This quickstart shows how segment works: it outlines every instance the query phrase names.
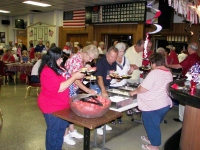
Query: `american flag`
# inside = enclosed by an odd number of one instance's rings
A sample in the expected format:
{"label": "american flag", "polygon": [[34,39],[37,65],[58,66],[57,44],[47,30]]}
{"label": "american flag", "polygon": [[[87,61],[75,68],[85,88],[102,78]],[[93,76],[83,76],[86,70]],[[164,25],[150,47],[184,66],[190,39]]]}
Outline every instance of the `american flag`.
{"label": "american flag", "polygon": [[70,28],[84,28],[85,26],[85,10],[78,10],[74,11],[64,11],[63,14],[63,27]]}

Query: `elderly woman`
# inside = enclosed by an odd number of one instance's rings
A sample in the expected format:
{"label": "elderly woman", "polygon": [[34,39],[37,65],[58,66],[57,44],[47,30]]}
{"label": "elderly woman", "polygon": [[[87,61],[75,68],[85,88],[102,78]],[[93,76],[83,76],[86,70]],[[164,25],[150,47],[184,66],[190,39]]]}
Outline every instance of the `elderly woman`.
{"label": "elderly woman", "polygon": [[[120,42],[115,45],[115,46],[118,50],[118,54],[116,62],[117,64],[116,72],[120,75],[119,76],[127,75],[131,75],[134,69],[133,67],[130,67],[130,64],[128,59],[124,56],[126,48],[126,45],[122,42]],[[122,79],[124,80],[120,80],[110,85],[111,88],[116,88],[120,86],[124,86],[127,82],[127,79]],[[122,122],[121,118],[119,118],[117,119],[119,124],[123,123]],[[115,121],[112,121],[113,124],[115,124]]]}
{"label": "elderly woman", "polygon": [[158,147],[161,143],[161,137],[160,124],[164,118],[164,117],[172,105],[172,103],[171,99],[168,94],[168,85],[173,79],[172,75],[169,69],[165,67],[165,59],[163,55],[159,53],[154,53],[150,58],[151,66],[152,70],[150,72],[137,89],[130,92],[131,97],[132,96],[137,94],[137,100],[139,109],[143,112],[142,113],[143,123],[148,136],[141,136],[141,139],[148,143],[147,145],[143,144],[141,148],[148,150],[159,150]]}
{"label": "elderly woman", "polygon": [[162,54],[165,58],[165,62],[166,60],[167,64],[171,64],[171,62],[172,62],[170,57],[169,56],[170,49],[168,48],[164,49],[163,47],[159,47],[156,51],[156,52]]}
{"label": "elderly woman", "polygon": [[49,49],[49,50],[46,55],[42,58],[42,61],[39,70],[40,77],[41,83],[41,90],[40,94],[38,98],[38,105],[45,119],[47,127],[46,132],[46,150],[60,150],[62,149],[63,139],[66,127],[68,127],[68,122],[52,115],[53,112],[61,110],[70,107],[69,102],[70,99],[69,94],[69,87],[75,80],[83,78],[84,76],[82,73],[78,72],[74,73],[71,78],[65,69],[60,67],[62,60],[61,55],[62,57],[62,51],[60,48],[54,47],[56,48]]}
{"label": "elderly woman", "polygon": [[[79,52],[73,55],[67,60],[65,64],[65,68],[67,69],[70,74],[72,74],[77,71],[81,70],[82,67],[83,69],[87,62],[91,62],[94,59],[98,58],[99,52],[98,54],[98,50],[96,46],[91,44],[91,45],[84,47],[82,52]],[[74,140],[70,137],[81,138],[83,138],[83,135],[79,134],[74,128],[74,126],[72,123],[69,127],[69,132],[67,128],[66,130],[66,133],[64,137],[64,142],[65,142],[70,145],[74,145],[76,144]],[[96,91],[93,90],[86,87],[81,81],[82,80],[76,80],[73,85],[73,89],[69,89],[72,91],[71,92],[70,96],[76,95],[77,92],[79,88],[80,88],[87,93],[92,94],[96,94]]]}
{"label": "elderly woman", "polygon": [[[114,46],[118,49],[118,54],[116,62],[117,62],[117,67],[116,71],[119,75],[120,76],[127,75],[131,75],[134,69],[131,67],[130,66],[129,60],[124,56],[126,48],[126,45],[122,42],[118,43]],[[110,85],[111,87],[115,87],[124,86],[127,82],[127,80],[125,79],[121,80],[119,82],[115,82],[115,83]]]}

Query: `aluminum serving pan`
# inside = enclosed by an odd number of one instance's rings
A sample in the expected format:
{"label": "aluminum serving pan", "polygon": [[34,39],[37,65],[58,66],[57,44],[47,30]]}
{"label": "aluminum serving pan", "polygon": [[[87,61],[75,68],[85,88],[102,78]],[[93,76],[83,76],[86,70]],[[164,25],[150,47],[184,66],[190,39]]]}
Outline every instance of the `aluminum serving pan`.
{"label": "aluminum serving pan", "polygon": [[109,96],[118,95],[129,97],[130,97],[129,92],[130,91],[119,89],[108,89],[107,91],[109,95]]}
{"label": "aluminum serving pan", "polygon": [[119,89],[127,91],[132,91],[136,89],[136,87],[125,86],[121,86],[120,88],[119,86]]}

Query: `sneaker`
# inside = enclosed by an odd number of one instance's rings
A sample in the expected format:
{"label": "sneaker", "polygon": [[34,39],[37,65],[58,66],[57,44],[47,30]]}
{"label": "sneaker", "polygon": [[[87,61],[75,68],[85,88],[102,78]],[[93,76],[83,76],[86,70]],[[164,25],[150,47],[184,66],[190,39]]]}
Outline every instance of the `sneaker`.
{"label": "sneaker", "polygon": [[103,129],[102,128],[98,128],[97,131],[98,136],[99,135],[103,135]]}
{"label": "sneaker", "polygon": [[118,118],[117,120],[118,124],[122,124],[123,123],[121,118]]}
{"label": "sneaker", "polygon": [[116,123],[114,119],[111,123],[115,125]]}
{"label": "sneaker", "polygon": [[75,145],[76,143],[72,138],[70,135],[71,134],[68,134],[64,136],[64,142],[68,144],[69,145]]}
{"label": "sneaker", "polygon": [[78,132],[75,128],[73,132],[71,132],[69,131],[70,136],[78,139],[82,139],[84,136],[82,134],[78,133]]}
{"label": "sneaker", "polygon": [[[106,130],[108,131],[112,130],[112,127],[106,124]],[[103,129],[103,126],[102,127]]]}

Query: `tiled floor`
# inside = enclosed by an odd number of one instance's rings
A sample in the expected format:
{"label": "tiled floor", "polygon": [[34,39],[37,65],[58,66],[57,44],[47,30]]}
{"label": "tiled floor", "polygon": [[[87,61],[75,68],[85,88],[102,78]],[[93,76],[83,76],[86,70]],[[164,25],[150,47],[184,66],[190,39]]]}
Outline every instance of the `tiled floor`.
{"label": "tiled floor", "polygon": [[[43,117],[37,105],[37,98],[36,89],[31,89],[31,94],[25,101],[24,99],[26,88],[25,83],[21,82],[15,85],[11,83],[8,85],[2,86],[0,93],[0,107],[2,111],[4,120],[2,128],[0,130],[0,150],[45,150],[45,133],[46,125]],[[141,150],[141,144],[143,143],[140,139],[140,135],[145,135],[145,131],[142,124],[135,123],[130,121],[131,119],[124,114],[123,118],[124,122],[122,126],[118,125],[110,125],[113,127],[113,131],[109,134],[107,132],[106,147],[113,150]],[[176,131],[181,127],[181,123],[174,122],[172,118],[178,117],[178,107],[173,107],[175,108],[171,109],[165,118],[167,120],[167,124],[163,123],[161,124],[162,136],[162,144],[159,148],[162,149],[164,142]],[[77,145],[73,146],[68,146],[67,144],[63,144],[63,150],[75,150],[82,149],[82,139],[77,141],[76,139]],[[80,126],[76,128],[83,133],[83,130]],[[100,148],[93,148],[94,150],[98,150]],[[102,137],[98,136],[97,138],[101,139]],[[116,132],[120,130],[122,132]]]}

